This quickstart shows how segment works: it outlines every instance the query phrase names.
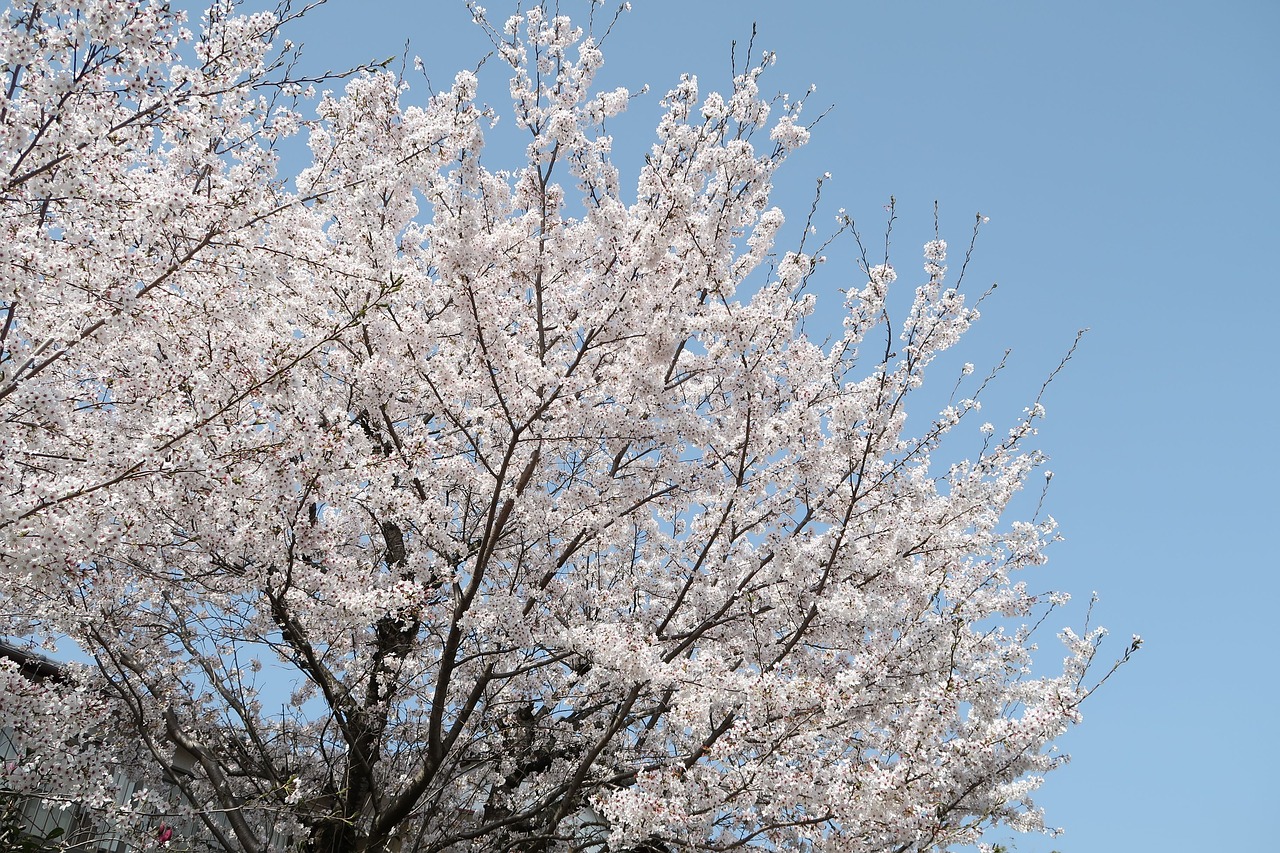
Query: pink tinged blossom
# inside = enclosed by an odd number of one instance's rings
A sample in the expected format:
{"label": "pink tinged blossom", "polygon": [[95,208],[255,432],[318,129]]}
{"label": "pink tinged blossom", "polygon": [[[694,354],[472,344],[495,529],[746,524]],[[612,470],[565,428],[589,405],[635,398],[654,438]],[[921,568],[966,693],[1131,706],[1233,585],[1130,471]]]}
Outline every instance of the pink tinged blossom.
{"label": "pink tinged blossom", "polygon": [[[769,96],[766,52],[717,95],[686,75],[664,96],[652,146],[634,170],[614,166],[610,135],[634,93],[593,89],[604,60],[598,37],[539,5],[495,27],[472,5],[509,76],[510,109],[492,110],[474,72],[429,95],[380,70],[314,82],[289,79],[277,19],[220,6],[189,33],[163,3],[15,2],[0,35],[13,93],[0,126],[0,330],[1,635],[78,644],[94,661],[36,679],[15,657],[0,658],[0,728],[15,733],[2,787],[88,808],[136,846],[197,842],[234,850],[280,849],[290,837],[326,849],[520,849],[550,839],[578,849],[754,845],[777,850],[938,849],[975,842],[984,827],[1041,828],[1032,792],[1061,761],[1052,744],[1079,716],[1103,632],[1063,629],[1061,667],[1046,671],[1035,627],[1068,596],[1043,590],[1053,519],[1020,520],[1010,503],[1045,459],[1033,445],[1039,401],[997,438],[994,424],[959,428],[981,404],[970,380],[940,412],[918,394],[940,355],[959,344],[978,312],[945,277],[946,242],[925,243],[926,276],[901,293],[889,252],[860,269],[815,257],[817,241],[795,246],[770,195],[786,155],[809,138],[797,104]],[[484,146],[501,111],[527,135],[519,167],[496,171]],[[280,174],[279,146],[305,129],[310,161],[298,174]],[[811,337],[806,318],[832,309],[845,315],[837,338]],[[64,73],[71,56],[114,56],[77,77]]]}

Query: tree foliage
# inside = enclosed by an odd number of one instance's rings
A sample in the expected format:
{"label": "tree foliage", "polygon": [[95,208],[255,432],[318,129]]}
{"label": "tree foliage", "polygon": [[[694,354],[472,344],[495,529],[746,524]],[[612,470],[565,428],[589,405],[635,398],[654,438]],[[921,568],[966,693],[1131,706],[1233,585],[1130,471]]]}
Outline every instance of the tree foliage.
{"label": "tree foliage", "polygon": [[[292,65],[288,13],[244,15],[217,4],[192,36],[167,6],[111,0],[14,1],[0,25],[0,184],[0,487],[1,633],[43,642],[69,638],[92,659],[40,684],[5,668],[4,718],[26,751],[3,772],[7,791],[44,791],[94,807],[151,844],[159,821],[190,820],[183,844],[230,851],[655,850],[687,849],[928,850],[975,839],[989,825],[1040,826],[1028,794],[1057,762],[1050,745],[1078,716],[1100,632],[1067,632],[1061,673],[1031,673],[1032,630],[1064,596],[1033,596],[1016,575],[1042,562],[1052,520],[1010,521],[1004,510],[1042,457],[1029,446],[1040,401],[1007,431],[975,430],[973,458],[940,462],[942,439],[973,421],[980,382],[914,433],[905,414],[930,365],[978,315],[946,277],[947,244],[934,234],[905,319],[891,325],[885,304],[896,275],[887,256],[829,275],[845,288],[843,330],[826,342],[805,334],[817,254],[774,248],[784,216],[768,201],[776,168],[808,135],[799,103],[761,97],[767,55],[737,70],[728,94],[704,93],[689,75],[662,99],[664,113],[634,190],[622,188],[603,123],[625,109],[633,93],[591,89],[602,60],[598,39],[538,6],[498,28],[476,14],[511,73],[512,116],[528,137],[527,162],[515,171],[490,171],[480,157],[490,120],[472,72],[415,106],[397,74],[366,68],[317,100]],[[277,171],[281,144],[305,134],[311,163],[288,180]],[[120,767],[144,785],[120,808],[112,772]]]}

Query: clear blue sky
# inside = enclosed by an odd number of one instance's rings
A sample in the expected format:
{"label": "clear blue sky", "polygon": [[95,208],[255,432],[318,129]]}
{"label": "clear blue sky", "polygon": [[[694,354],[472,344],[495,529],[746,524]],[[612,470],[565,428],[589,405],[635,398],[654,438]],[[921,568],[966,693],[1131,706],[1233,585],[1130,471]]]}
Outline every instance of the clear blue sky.
{"label": "clear blue sky", "polygon": [[[783,170],[776,199],[797,221],[806,213],[814,177],[832,171],[826,198],[877,227],[889,195],[899,199],[898,258],[915,260],[937,198],[952,246],[965,238],[975,210],[989,215],[971,287],[1000,282],[962,357],[985,367],[1011,346],[1013,366],[1002,381],[991,420],[1010,417],[1031,398],[1081,326],[1092,328],[1076,358],[1051,389],[1042,440],[1056,474],[1047,504],[1067,539],[1053,549],[1042,585],[1072,591],[1081,601],[1100,591],[1099,620],[1113,629],[1113,654],[1136,632],[1148,641],[1138,658],[1086,704],[1085,724],[1065,741],[1075,761],[1048,781],[1039,799],[1065,837],[1017,840],[1019,852],[1274,850],[1278,755],[1275,626],[1280,564],[1272,540],[1277,530],[1277,287],[1271,266],[1277,253],[1280,2],[1145,0],[1072,2],[802,2],[636,0],[606,46],[605,85],[653,85],[619,151],[644,151],[660,95],[686,70],[720,86],[727,80],[729,44],[759,25],[757,44],[780,57],[765,86],[798,94],[815,82],[814,106],[834,105],[809,147]],[[311,66],[338,67],[402,52],[407,38],[438,86],[489,49],[459,0],[332,0],[300,29]],[[839,311],[838,287],[851,283],[832,268],[817,286]],[[503,107],[506,89],[491,77],[482,83],[481,99]],[[501,22],[515,4],[488,0],[489,16]],[[585,4],[564,0],[561,10],[577,14]]]}

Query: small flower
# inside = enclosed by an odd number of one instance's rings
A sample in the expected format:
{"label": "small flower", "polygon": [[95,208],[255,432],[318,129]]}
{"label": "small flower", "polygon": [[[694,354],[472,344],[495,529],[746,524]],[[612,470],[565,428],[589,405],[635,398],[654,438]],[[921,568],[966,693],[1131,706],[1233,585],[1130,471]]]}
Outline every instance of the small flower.
{"label": "small flower", "polygon": [[872,267],[868,272],[870,281],[877,285],[886,286],[894,282],[897,276],[891,265],[885,264]]}

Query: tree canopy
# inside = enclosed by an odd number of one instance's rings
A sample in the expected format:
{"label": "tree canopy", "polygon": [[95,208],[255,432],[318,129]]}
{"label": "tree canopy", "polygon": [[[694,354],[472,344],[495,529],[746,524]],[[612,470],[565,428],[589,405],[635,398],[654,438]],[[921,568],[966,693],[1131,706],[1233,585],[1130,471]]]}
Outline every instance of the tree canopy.
{"label": "tree canopy", "polygon": [[[892,323],[885,303],[899,275],[887,254],[820,274],[844,289],[842,331],[823,341],[805,332],[823,249],[775,247],[785,217],[769,200],[776,169],[810,134],[798,102],[761,95],[769,55],[749,56],[722,96],[687,76],[670,92],[635,188],[621,186],[605,125],[635,94],[591,88],[603,60],[597,37],[539,5],[498,26],[476,14],[511,73],[511,115],[529,140],[523,167],[490,171],[481,156],[490,120],[470,71],[425,99],[383,67],[326,80],[298,77],[288,36],[295,12],[244,14],[218,3],[190,34],[167,5],[109,0],[14,0],[0,23],[0,495],[0,634],[41,644],[71,640],[90,660],[39,682],[0,662],[1,717],[23,752],[0,773],[3,789],[85,804],[133,839],[223,851],[934,850],[976,839],[993,824],[1034,831],[1042,822],[1028,795],[1060,760],[1051,745],[1078,717],[1101,630],[1062,631],[1067,656],[1056,675],[1031,671],[1034,632],[1064,596],[1031,594],[1018,573],[1043,563],[1053,519],[1009,519],[1006,507],[1043,459],[1032,446],[1040,399],[1006,430],[973,423],[983,382],[967,364],[947,407],[910,432],[905,415],[935,357],[955,344],[978,315],[948,278],[948,243],[929,235],[904,318]],[[279,148],[293,135],[306,137],[311,162],[285,175]],[[939,459],[945,437],[972,427],[972,458]],[[141,784],[122,797],[117,769]],[[837,238],[863,243],[848,219]]]}

